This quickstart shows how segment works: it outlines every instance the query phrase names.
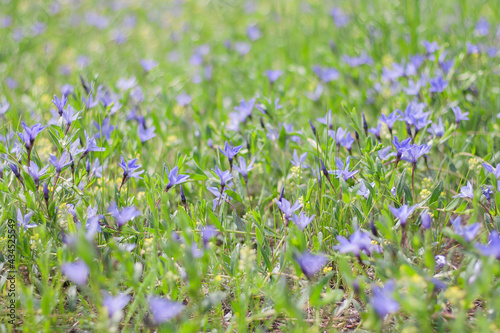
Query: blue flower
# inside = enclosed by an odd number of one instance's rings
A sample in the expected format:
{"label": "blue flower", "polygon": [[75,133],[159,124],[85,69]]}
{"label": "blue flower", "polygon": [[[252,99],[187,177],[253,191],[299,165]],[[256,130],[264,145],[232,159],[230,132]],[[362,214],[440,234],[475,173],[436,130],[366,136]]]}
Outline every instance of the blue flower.
{"label": "blue flower", "polygon": [[167,299],[153,296],[149,298],[149,305],[151,313],[156,323],[160,324],[169,320],[175,317],[182,312],[185,307],[182,303],[174,302]]}
{"label": "blue flower", "polygon": [[326,256],[322,255],[314,255],[307,251],[300,254],[296,254],[294,257],[300,266],[302,271],[307,278],[310,279],[317,273],[321,270],[328,260]]}
{"label": "blue flower", "polygon": [[247,165],[245,160],[243,157],[239,156],[238,162],[239,160],[239,166],[237,165],[233,168],[242,175],[245,180],[245,183],[248,183],[248,172],[249,172],[253,169],[254,161],[255,163],[255,158],[254,156],[248,165]]}
{"label": "blue flower", "polygon": [[110,125],[110,121],[108,116],[103,121],[102,125],[100,125],[96,122],[94,120],[94,125],[97,129],[98,133],[93,137],[97,138],[106,137],[106,138],[108,142],[111,138],[111,134],[116,128],[116,126]]}
{"label": "blue flower", "polygon": [[452,224],[456,234],[462,237],[468,242],[472,241],[474,239],[480,228],[480,224],[478,223],[471,224],[464,227],[461,223],[461,216],[457,216],[455,219],[451,219],[451,224]]}
{"label": "blue flower", "polygon": [[67,102],[67,98],[64,94],[60,100],[56,95],[54,95],[54,99],[52,101],[53,103],[56,107],[60,116],[64,113],[63,112],[65,106]]}
{"label": "blue flower", "polygon": [[158,62],[157,62],[153,60],[142,59],[141,58],[140,63],[143,68],[145,72],[149,72],[150,71],[154,68],[158,66]]}
{"label": "blue flower", "polygon": [[328,110],[324,117],[315,119],[318,121],[318,122],[327,126],[330,128],[332,127],[332,111],[330,110]]}
{"label": "blue flower", "polygon": [[330,172],[332,174],[337,176],[337,178],[341,178],[341,177],[346,181],[351,178],[359,172],[359,170],[357,170],[349,171],[350,160],[350,156],[349,155],[346,159],[345,165],[340,159],[336,158],[336,163],[337,169]]}
{"label": "blue flower", "polygon": [[394,136],[393,144],[395,147],[397,151],[397,154],[396,154],[398,161],[401,157],[406,151],[409,148],[411,139],[409,138],[406,139],[400,142],[397,136]]}
{"label": "blue flower", "polygon": [[24,216],[19,208],[17,210],[17,223],[18,227],[23,227],[24,229],[28,229],[33,228],[38,226],[38,225],[34,223],[30,223],[32,217],[34,213],[32,212],[28,213],[25,215]]}
{"label": "blue flower", "polygon": [[266,76],[267,76],[271,84],[275,82],[282,74],[282,71],[280,70],[267,70],[266,72]]}
{"label": "blue flower", "polygon": [[310,216],[312,217],[307,217],[304,212],[301,212],[300,215],[293,214],[292,217],[292,222],[301,230],[303,230],[312,222],[315,217],[315,215]]}
{"label": "blue flower", "polygon": [[123,294],[120,294],[115,297],[108,295],[105,296],[102,305],[107,309],[108,315],[111,318],[116,313],[122,310],[129,302],[132,296]]}
{"label": "blue flower", "polygon": [[341,253],[351,253],[358,257],[360,256],[361,252],[366,252],[364,253],[370,254],[374,251],[379,251],[378,249],[373,247],[372,241],[368,233],[363,232],[358,228],[349,238],[349,240],[342,236],[338,235],[336,238],[340,244],[333,247],[333,248]]}
{"label": "blue flower", "polygon": [[493,256],[500,260],[500,237],[497,231],[493,230],[490,235],[488,240],[488,244],[486,245],[481,244],[477,243],[476,248],[485,256]]}
{"label": "blue flower", "polygon": [[319,77],[319,79],[326,83],[330,82],[339,78],[339,72],[334,68],[322,67],[318,66],[314,66],[313,69],[314,73]]}
{"label": "blue flower", "polygon": [[446,87],[448,86],[448,82],[441,77],[443,76],[438,76],[438,77],[431,79],[430,82],[429,81],[431,87],[430,87],[429,91],[432,92],[443,92]]}
{"label": "blue flower", "polygon": [[229,170],[223,171],[216,166],[215,169],[212,169],[219,179],[220,180],[221,188],[224,188],[232,178],[232,176]]}
{"label": "blue flower", "polygon": [[373,296],[370,302],[378,316],[383,319],[389,314],[398,311],[399,307],[399,303],[393,298],[394,287],[395,287],[394,281],[387,281],[383,288],[377,287],[373,287]]}
{"label": "blue flower", "polygon": [[176,166],[169,172],[168,168],[165,165],[164,167],[166,171],[169,182],[166,187],[165,191],[167,191],[176,185],[177,185],[181,184],[185,182],[189,179],[189,175],[178,174],[178,167]]}
{"label": "blue flower", "polygon": [[108,209],[108,212],[114,217],[119,228],[120,228],[128,222],[136,217],[140,216],[143,213],[137,209],[133,206],[129,207],[126,207],[121,210],[120,211],[115,202],[113,202]]}
{"label": "blue flower", "polygon": [[421,224],[422,228],[427,229],[428,229],[431,227],[431,223],[432,221],[431,217],[427,211],[425,212],[424,212],[420,215],[421,219]]}
{"label": "blue flower", "polygon": [[28,166],[28,170],[33,179],[37,190],[38,190],[39,186],[39,181],[41,176],[42,176],[47,172],[48,166],[43,167],[41,170],[39,168],[37,164],[32,161],[29,167]]}
{"label": "blue flower", "polygon": [[147,129],[142,126],[138,126],[138,134],[139,138],[141,141],[143,143],[155,137],[156,137],[155,131],[155,127],[153,126]]}
{"label": "blue flower", "polygon": [[296,149],[294,149],[293,158],[294,159],[290,160],[292,164],[293,165],[297,167],[306,168],[308,168],[308,166],[304,163],[308,153],[307,152],[303,154],[299,157]]}
{"label": "blue flower", "polygon": [[285,221],[289,221],[292,216],[293,213],[301,208],[302,208],[302,204],[297,200],[296,201],[293,205],[287,200],[283,198],[282,200],[275,199],[275,202],[279,209],[280,209],[284,216]]}
{"label": "blue flower", "polygon": [[467,186],[465,186],[461,187],[460,191],[454,198],[458,197],[463,198],[468,198],[472,200],[474,196],[474,192],[472,184],[470,181],[467,181]]}
{"label": "blue flower", "polygon": [[392,136],[392,129],[394,125],[395,122],[400,119],[400,117],[397,111],[394,111],[387,116],[383,114],[381,115],[380,120],[387,125],[388,128]]}
{"label": "blue flower", "polygon": [[456,118],[456,122],[457,124],[461,122],[462,121],[469,120],[469,116],[468,118],[469,112],[463,112],[462,114],[461,108],[458,106],[455,107],[452,107],[452,110]]}
{"label": "blue flower", "polygon": [[416,207],[416,205],[412,206],[405,205],[407,204],[403,205],[399,208],[391,207],[388,208],[395,217],[396,218],[400,220],[401,225],[405,226],[407,222],[413,213]]}
{"label": "blue flower", "polygon": [[67,263],[62,265],[62,272],[69,280],[77,285],[82,286],[87,284],[89,273],[90,271],[88,266],[82,261],[76,261],[72,263]]}
{"label": "blue flower", "polygon": [[239,152],[242,148],[242,145],[233,147],[232,145],[231,145],[226,141],[225,143],[224,150],[223,150],[219,148],[219,151],[228,158],[230,166],[231,171],[232,169],[233,163],[233,159]]}

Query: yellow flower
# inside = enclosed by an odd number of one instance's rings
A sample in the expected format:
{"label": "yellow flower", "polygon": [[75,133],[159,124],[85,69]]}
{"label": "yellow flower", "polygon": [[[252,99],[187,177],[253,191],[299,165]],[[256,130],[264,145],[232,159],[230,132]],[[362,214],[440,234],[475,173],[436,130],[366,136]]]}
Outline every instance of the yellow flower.
{"label": "yellow flower", "polygon": [[333,268],[330,266],[329,267],[325,267],[323,270],[323,273],[326,274],[332,271]]}

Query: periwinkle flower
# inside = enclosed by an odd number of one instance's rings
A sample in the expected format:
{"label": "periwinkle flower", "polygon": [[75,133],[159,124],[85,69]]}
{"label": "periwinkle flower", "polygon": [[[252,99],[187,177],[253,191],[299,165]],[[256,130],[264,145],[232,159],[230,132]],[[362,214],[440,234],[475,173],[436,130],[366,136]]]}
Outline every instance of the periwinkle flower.
{"label": "periwinkle flower", "polygon": [[177,104],[182,107],[184,107],[192,103],[193,98],[185,92],[182,92],[181,94],[176,97]]}
{"label": "periwinkle flower", "polygon": [[87,284],[88,278],[90,272],[89,268],[85,262],[81,261],[76,261],[72,263],[67,263],[62,265],[62,273],[72,282],[79,286],[83,286]]}
{"label": "periwinkle flower", "polygon": [[482,255],[487,256],[494,256],[495,258],[500,260],[500,237],[497,231],[493,230],[490,234],[488,241],[488,244],[484,245],[479,243],[476,243],[475,247],[480,251]]}
{"label": "periwinkle flower", "polygon": [[343,27],[347,25],[349,23],[350,19],[349,15],[345,14],[342,9],[336,7],[331,9],[329,13],[337,27]]}
{"label": "periwinkle flower", "polygon": [[[371,194],[370,189],[366,186],[365,181],[360,181],[360,186],[357,192],[357,195],[361,195],[362,196],[366,198],[364,199],[368,199],[369,195]],[[373,188],[375,187],[375,182],[371,182],[373,183],[370,183],[370,187]]]}
{"label": "periwinkle flower", "polygon": [[334,68],[322,67],[318,66],[314,66],[313,69],[314,73],[318,76],[319,79],[326,83],[333,81],[338,79],[340,75],[338,71]]}
{"label": "periwinkle flower", "polygon": [[[355,140],[351,134],[352,133],[347,132],[345,136],[339,141],[336,141],[350,152],[351,153],[352,148],[352,144],[353,144]],[[357,132],[355,130],[356,139],[360,140],[359,139],[359,136]]]}
{"label": "periwinkle flower", "polygon": [[345,165],[340,159],[336,158],[336,163],[337,169],[331,172],[330,173],[337,176],[337,178],[341,178],[341,177],[346,181],[351,178],[359,172],[359,170],[355,170],[351,171],[349,170],[350,160],[350,156],[346,157]]}
{"label": "periwinkle flower", "polygon": [[22,125],[24,129],[24,132],[18,132],[18,135],[25,145],[29,152],[33,146],[37,136],[46,126],[42,126],[41,124],[36,124],[31,127],[27,126],[24,122],[21,122]]}
{"label": "periwinkle flower", "polygon": [[481,53],[481,49],[480,49],[479,45],[475,44],[473,44],[467,41],[466,44],[467,55],[468,54],[470,55],[475,54],[479,54]]}
{"label": "periwinkle flower", "polygon": [[168,321],[181,313],[185,307],[182,303],[172,301],[165,298],[155,297],[157,296],[151,296],[148,301],[150,310],[156,323],[159,324]]}
{"label": "periwinkle flower", "polygon": [[375,135],[375,136],[380,143],[381,139],[380,135],[381,127],[381,123],[378,123],[376,128],[369,128],[367,131]]}
{"label": "periwinkle flower", "polygon": [[481,185],[481,189],[483,194],[488,202],[490,204],[491,196],[494,193],[491,187],[492,186],[485,186]]}
{"label": "periwinkle flower", "polygon": [[230,201],[232,198],[225,193],[224,188],[221,192],[218,188],[214,187],[207,187],[208,190],[216,197],[213,201],[213,211],[215,211],[218,205],[223,201]]}
{"label": "periwinkle flower", "polygon": [[140,63],[143,68],[145,72],[149,72],[150,71],[154,68],[158,66],[158,62],[157,62],[153,60],[147,59],[142,59],[141,58]]}
{"label": "periwinkle flower", "polygon": [[315,119],[320,123],[323,124],[330,128],[332,128],[333,127],[332,122],[332,111],[330,110],[328,110],[324,117]]}
{"label": "periwinkle flower", "polygon": [[401,225],[405,226],[407,222],[413,213],[416,207],[416,205],[412,206],[409,206],[405,204],[398,208],[393,207],[389,207],[389,209],[394,216],[396,218],[400,220]]}
{"label": "periwinkle flower", "polygon": [[116,128],[117,127],[112,125],[111,126],[109,117],[106,117],[103,121],[102,125],[94,121],[94,125],[96,128],[98,132],[96,133],[94,137],[97,138],[106,137],[107,141],[111,140],[111,134]]}
{"label": "periwinkle flower", "polygon": [[219,151],[228,158],[228,160],[230,165],[230,169],[232,172],[233,163],[233,159],[239,152],[242,148],[243,147],[242,145],[238,146],[234,146],[230,145],[226,140],[224,147],[224,150],[223,150],[219,148]]}
{"label": "periwinkle flower", "polygon": [[181,184],[185,182],[189,179],[189,175],[178,174],[178,168],[176,165],[170,172],[166,166],[164,166],[164,167],[166,171],[169,182],[164,190],[167,191],[176,185],[177,185]]}
{"label": "periwinkle flower", "polygon": [[392,156],[397,155],[393,152],[391,152],[392,147],[390,146],[388,146],[378,151],[378,155],[381,160],[385,160]]}
{"label": "periwinkle flower", "polygon": [[138,136],[142,143],[144,143],[149,140],[155,137],[156,137],[155,131],[155,127],[154,126],[147,128],[147,129],[142,126],[138,126]]}
{"label": "periwinkle flower", "polygon": [[94,100],[92,93],[90,93],[87,98],[83,98],[84,103],[87,110],[89,110],[92,108],[93,108],[98,105],[99,101],[98,100]]}
{"label": "periwinkle flower", "polygon": [[323,92],[323,86],[320,82],[316,87],[314,91],[315,92],[308,92],[304,93],[307,98],[315,102],[317,102],[321,96]]}
{"label": "periwinkle flower", "polygon": [[293,214],[292,217],[292,222],[301,230],[303,230],[314,220],[315,216],[316,215],[313,215],[309,217],[306,216],[304,212],[301,212],[300,215]]}
{"label": "periwinkle flower", "polygon": [[80,112],[74,113],[74,109],[70,106],[72,105],[68,105],[66,108],[66,110],[63,110],[62,115],[62,117],[66,124],[66,133],[68,132],[70,127],[72,123],[73,122],[81,118],[82,117],[79,117]]}
{"label": "periwinkle flower", "polygon": [[234,45],[234,50],[241,56],[243,56],[247,54],[251,49],[251,44],[250,44],[246,42],[236,42]]}
{"label": "periwinkle flower", "polygon": [[204,247],[207,247],[208,243],[215,237],[219,234],[219,232],[214,226],[210,225],[208,225],[201,230],[202,237],[202,241],[204,245]]}
{"label": "periwinkle flower", "polygon": [[395,147],[397,151],[396,155],[398,161],[410,146],[410,142],[411,140],[412,139],[408,138],[400,142],[397,136],[394,136],[393,144]]}
{"label": "periwinkle flower", "polygon": [[239,165],[235,165],[234,168],[234,169],[242,175],[245,180],[245,183],[248,183],[248,172],[249,172],[254,168],[253,166],[255,161],[255,157],[254,156],[248,165],[247,164],[245,160],[242,156],[239,156],[238,162],[239,160]]}
{"label": "periwinkle flower", "polygon": [[18,227],[23,227],[24,229],[28,229],[33,228],[39,226],[35,223],[31,223],[31,219],[34,214],[33,212],[28,213],[25,215],[24,216],[19,208],[17,210],[17,223]]}
{"label": "periwinkle flower", "polygon": [[308,153],[301,154],[299,158],[299,156],[296,150],[294,149],[293,157],[291,161],[292,165],[303,168],[308,168],[308,166],[304,163]]}
{"label": "periwinkle flower", "polygon": [[442,137],[444,134],[445,130],[442,119],[440,116],[438,124],[434,123],[431,124],[430,128],[427,129],[427,132],[431,133],[434,137]]}
{"label": "periwinkle flower", "polygon": [[232,178],[231,172],[229,170],[223,171],[216,166],[215,169],[212,169],[219,179],[220,180],[221,188],[224,188]]}
{"label": "periwinkle flower", "polygon": [[382,319],[386,317],[387,315],[398,311],[400,306],[398,302],[394,299],[393,294],[395,286],[394,280],[393,282],[392,280],[387,282],[383,288],[377,287],[373,287],[373,296],[370,302],[378,316]]}
{"label": "periwinkle flower", "polygon": [[63,95],[60,100],[56,95],[54,95],[54,99],[52,101],[55,106],[57,109],[60,116],[62,116],[64,108],[67,102],[67,98],[66,95],[63,94]]}
{"label": "periwinkle flower", "polygon": [[306,277],[309,281],[313,276],[321,270],[326,263],[328,259],[325,255],[314,255],[309,252],[310,251],[306,251],[300,254],[296,254],[294,257],[297,262],[301,268],[302,271]]}
{"label": "periwinkle flower", "polygon": [[426,229],[430,229],[432,220],[430,214],[427,212],[423,212],[420,216],[421,220],[421,224],[422,228]]}
{"label": "periwinkle flower", "polygon": [[137,158],[133,159],[129,161],[128,162],[124,160],[123,156],[121,156],[121,162],[118,163],[119,167],[123,168],[122,184],[120,185],[120,189],[127,180],[132,178],[143,179],[139,176],[144,172],[144,170],[136,171],[141,168],[141,165],[136,164],[137,160]]}
{"label": "periwinkle flower", "polygon": [[442,268],[443,267],[447,264],[447,260],[445,256],[441,255],[437,255],[433,258],[435,259],[436,269]]}
{"label": "periwinkle flower", "polygon": [[430,149],[430,147],[424,144],[419,146],[415,144],[416,145],[410,145],[405,151],[402,156],[402,159],[414,165],[416,165],[420,157],[428,153]]}
{"label": "periwinkle flower", "polygon": [[480,228],[480,223],[474,223],[470,225],[465,226],[462,226],[461,220],[461,216],[457,216],[455,219],[451,219],[451,224],[452,224],[456,234],[462,237],[466,240],[464,241],[470,242],[474,239]]}
{"label": "periwinkle flower", "polygon": [[373,247],[372,241],[368,233],[362,232],[359,228],[349,237],[349,241],[344,237],[339,235],[336,237],[338,242],[341,243],[333,248],[343,254],[347,253],[351,253],[360,258],[361,252],[363,252],[370,254],[374,251],[379,251]]}
{"label": "periwinkle flower", "polygon": [[286,199],[282,198],[281,200],[276,199],[275,202],[276,204],[283,214],[285,221],[286,225],[291,218],[294,212],[302,208],[302,204],[297,200],[296,201],[293,205]]}
{"label": "periwinkle flower", "polygon": [[483,17],[481,17],[477,22],[475,26],[475,30],[476,35],[481,36],[487,36],[490,28],[489,22]]}
{"label": "periwinkle flower", "polygon": [[106,295],[103,300],[102,304],[106,309],[110,318],[112,318],[114,314],[118,312],[123,310],[124,307],[128,304],[131,299],[131,295],[122,294],[120,294],[115,297],[111,295]]}
{"label": "periwinkle flower", "polygon": [[438,76],[438,77],[431,79],[430,82],[429,81],[431,87],[430,87],[429,91],[431,92],[435,92],[439,93],[444,91],[444,89],[448,86],[448,82],[441,77],[443,76]]}
{"label": "periwinkle flower", "polygon": [[461,108],[458,106],[452,107],[452,109],[455,116],[457,125],[462,121],[469,120],[469,116],[468,118],[469,112],[463,112],[462,114]]}
{"label": "periwinkle flower", "polygon": [[80,149],[76,150],[74,155],[78,154],[83,153],[80,159],[81,159],[86,156],[91,152],[95,151],[96,152],[105,151],[105,148],[101,147],[98,147],[95,138],[88,136],[87,132],[85,130],[84,132],[86,139],[86,144],[85,148]]}
{"label": "periwinkle flower", "polygon": [[113,202],[108,209],[108,212],[114,217],[119,228],[120,228],[128,222],[136,217],[142,215],[141,211],[139,211],[136,207],[132,206],[130,207],[126,207],[121,210],[118,207],[115,202]]}
{"label": "periwinkle flower", "polygon": [[400,119],[400,117],[397,111],[393,111],[393,112],[386,116],[385,114],[382,114],[380,118],[381,121],[386,124],[392,136],[392,130],[395,122]]}
{"label": "periwinkle flower", "polygon": [[282,71],[280,70],[267,70],[266,72],[266,76],[267,76],[271,84],[272,84],[282,75]]}
{"label": "periwinkle flower", "polygon": [[472,184],[470,181],[467,181],[467,185],[462,187],[461,187],[460,191],[454,198],[458,197],[463,198],[468,198],[472,200],[474,196],[474,192]]}
{"label": "periwinkle flower", "polygon": [[430,55],[434,53],[438,50],[439,50],[439,46],[437,42],[430,42],[426,40],[424,40],[423,43],[422,43],[426,50],[427,55]]}
{"label": "periwinkle flower", "polygon": [[37,191],[39,187],[39,181],[41,176],[42,176],[47,172],[48,166],[46,166],[41,169],[40,170],[38,166],[36,163],[32,162],[28,168],[28,170],[34,181]]}

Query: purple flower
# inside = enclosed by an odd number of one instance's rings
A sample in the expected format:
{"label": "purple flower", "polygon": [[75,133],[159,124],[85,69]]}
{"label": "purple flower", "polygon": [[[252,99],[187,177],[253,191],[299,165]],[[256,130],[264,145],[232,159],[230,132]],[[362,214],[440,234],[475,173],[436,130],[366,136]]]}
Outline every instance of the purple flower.
{"label": "purple flower", "polygon": [[430,133],[435,137],[442,137],[444,134],[445,130],[441,116],[439,119],[439,123],[438,124],[434,123],[432,123],[430,128],[426,130]]}
{"label": "purple flower", "polygon": [[468,55],[469,54],[479,54],[481,51],[479,46],[475,44],[469,43],[471,42],[466,42],[466,47]]}
{"label": "purple flower", "polygon": [[323,124],[330,128],[332,128],[332,114],[331,110],[328,110],[324,117],[315,119],[320,123]]}
{"label": "purple flower", "polygon": [[396,110],[391,113],[387,116],[383,114],[381,115],[380,120],[387,125],[388,128],[391,133],[392,133],[392,129],[395,122],[401,118],[398,117],[400,117]]}
{"label": "purple flower", "polygon": [[155,131],[155,127],[153,126],[149,128],[146,129],[142,126],[138,126],[138,132],[139,138],[141,141],[143,143],[155,137],[156,137]]}
{"label": "purple flower", "polygon": [[208,243],[215,237],[219,234],[219,232],[214,226],[208,225],[201,230],[202,236],[202,241],[205,247],[207,247]]}
{"label": "purple flower", "polygon": [[451,219],[451,224],[452,224],[456,234],[462,237],[466,240],[464,241],[470,242],[474,239],[480,228],[480,223],[475,223],[464,227],[461,223],[461,216],[457,216],[455,219]]}
{"label": "purple flower", "polygon": [[486,171],[490,173],[493,173],[497,179],[500,179],[500,163],[497,164],[496,168],[494,168],[490,165],[485,163],[482,163],[483,166]]}
{"label": "purple flower", "polygon": [[232,117],[238,119],[239,122],[242,122],[246,120],[246,118],[250,117],[252,114],[253,109],[255,105],[256,100],[257,99],[253,98],[248,100],[248,102],[246,102],[244,98],[240,101],[240,105],[233,108],[239,113],[237,113]]}
{"label": "purple flower", "polygon": [[84,131],[84,132],[86,139],[86,147],[78,150],[77,149],[74,155],[75,155],[79,154],[83,152],[82,158],[90,153],[90,152],[95,151],[100,152],[98,151],[103,151],[106,149],[105,148],[97,146],[95,138],[89,137],[86,131]]}
{"label": "purple flower", "polygon": [[85,104],[86,109],[90,109],[98,105],[99,101],[97,100],[94,101],[94,99],[92,93],[90,93],[86,99],[84,97],[83,100]]}
{"label": "purple flower", "polygon": [[219,151],[228,158],[230,166],[231,171],[232,169],[233,163],[233,159],[238,153],[242,148],[242,145],[238,146],[234,146],[234,147],[231,145],[226,141],[225,143],[224,150],[223,150],[219,148]]}
{"label": "purple flower", "polygon": [[473,187],[470,181],[467,181],[467,186],[465,186],[461,187],[460,191],[454,198],[458,197],[463,198],[468,198],[472,200],[474,196],[474,192]]}
{"label": "purple flower", "polygon": [[20,133],[20,132],[17,133],[20,139],[24,142],[25,146],[27,149],[31,149],[33,147],[35,140],[38,135],[46,126],[42,126],[41,124],[35,124],[35,125],[31,127],[27,126],[24,122],[21,122],[22,125],[24,129],[24,132]]}
{"label": "purple flower", "polygon": [[485,186],[481,185],[481,189],[483,194],[488,202],[489,203],[491,199],[491,195],[494,193],[491,187],[492,186]]}
{"label": "purple flower", "polygon": [[320,82],[316,87],[314,91],[315,92],[306,92],[305,95],[307,98],[315,102],[318,101],[321,96],[323,92],[323,86]]}
{"label": "purple flower", "polygon": [[479,36],[487,36],[490,28],[490,26],[488,22],[484,17],[481,17],[478,21],[475,26],[475,33]]}
{"label": "purple flower", "polygon": [[62,273],[72,282],[79,286],[83,286],[83,285],[87,284],[89,273],[89,267],[82,261],[76,261],[72,263],[67,263],[62,265]]}
{"label": "purple flower", "polygon": [[380,159],[385,160],[392,156],[397,155],[393,152],[391,152],[392,147],[390,146],[388,146],[378,151],[378,155]]}
{"label": "purple flower", "polygon": [[296,201],[293,205],[287,200],[283,198],[282,200],[275,199],[275,202],[279,209],[280,209],[284,216],[285,221],[289,221],[292,216],[294,212],[302,208],[302,204],[297,200]]}
{"label": "purple flower", "polygon": [[299,157],[297,152],[296,149],[294,149],[293,158],[294,159],[290,160],[292,164],[293,165],[297,167],[308,168],[308,166],[304,163],[308,153],[307,152],[303,154]]}
{"label": "purple flower", "polygon": [[421,219],[421,224],[422,228],[427,229],[428,229],[431,227],[431,223],[432,221],[431,217],[428,212],[424,212],[420,215]]}
{"label": "purple flower", "polygon": [[251,49],[251,45],[249,43],[245,42],[237,42],[234,44],[234,48],[239,55],[242,56],[246,55]]}
{"label": "purple flower", "polygon": [[358,257],[359,257],[362,251],[370,255],[373,249],[374,250],[373,246],[372,241],[368,233],[363,232],[358,228],[349,238],[349,240],[340,235],[336,237],[340,244],[334,247],[335,250],[337,250],[341,253],[351,253]]}
{"label": "purple flower", "polygon": [[410,145],[405,151],[402,156],[402,159],[415,165],[420,157],[428,153],[430,149],[430,147],[425,144],[419,146],[415,144],[416,145]]}
{"label": "purple flower", "polygon": [[261,32],[257,25],[251,25],[246,28],[248,38],[252,41],[255,41],[262,37]]}
{"label": "purple flower", "polygon": [[445,256],[441,255],[437,255],[434,257],[436,265],[436,269],[442,268],[443,267],[447,264],[447,260]]}
{"label": "purple flower", "polygon": [[500,237],[497,231],[493,230],[490,235],[489,238],[488,243],[487,245],[483,245],[478,243],[476,244],[476,248],[485,256],[493,256],[500,260]]}
{"label": "purple flower", "polygon": [[393,281],[388,281],[383,288],[377,287],[373,287],[373,297],[370,302],[378,316],[383,319],[389,314],[398,311],[399,307],[399,303],[392,297],[395,285]]}
{"label": "purple flower", "polygon": [[178,174],[178,167],[176,166],[169,172],[168,168],[165,165],[164,167],[166,171],[169,182],[166,187],[165,191],[167,191],[171,188],[175,186],[183,183],[187,181],[189,177],[189,175]]}
{"label": "purple flower", "polygon": [[[337,144],[340,144],[339,143],[350,152],[351,152],[352,146],[355,140],[351,134],[352,133],[347,132],[345,136],[339,141],[337,141]],[[338,134],[338,131],[337,132]]]}
{"label": "purple flower", "polygon": [[54,95],[54,99],[52,101],[53,103],[56,107],[60,116],[64,113],[63,112],[65,106],[67,102],[67,98],[64,94],[60,100],[56,95]]}
{"label": "purple flower", "polygon": [[[360,186],[357,192],[357,195],[361,195],[362,196],[366,198],[364,199],[368,199],[369,195],[371,194],[370,189],[366,186],[365,181],[360,181]],[[375,182],[371,183],[370,182],[370,187],[373,188],[375,187]]]}
{"label": "purple flower", "polygon": [[255,163],[255,158],[254,156],[248,165],[247,165],[245,160],[243,157],[239,156],[239,166],[237,165],[233,168],[242,175],[245,180],[245,183],[248,183],[248,172],[249,172],[253,169],[254,161]]}
{"label": "purple flower", "polygon": [[397,151],[397,159],[399,160],[404,153],[405,153],[408,148],[409,150],[410,142],[411,138],[408,138],[400,142],[397,136],[394,136],[393,144],[395,147]]}
{"label": "purple flower", "polygon": [[469,120],[469,116],[468,118],[469,112],[463,112],[462,114],[461,108],[458,106],[454,107],[452,107],[452,110],[456,118],[456,122],[457,124],[464,120]]}
{"label": "purple flower", "polygon": [[81,118],[82,117],[79,117],[80,112],[77,112],[75,115],[73,107],[70,106],[72,105],[68,105],[66,109],[67,110],[63,110],[62,115],[63,119],[66,123],[67,128],[66,133],[68,130],[72,123],[73,122]]}
{"label": "purple flower", "polygon": [[17,223],[18,227],[23,227],[24,229],[28,229],[33,228],[38,226],[38,225],[34,223],[30,223],[32,217],[34,213],[32,212],[28,213],[25,215],[24,216],[19,208],[17,210]]}
{"label": "purple flower", "polygon": [[39,181],[41,176],[42,176],[47,172],[48,166],[43,167],[41,170],[39,168],[37,164],[32,161],[29,167],[28,166],[28,170],[33,179],[37,190],[38,190],[39,186]]}
{"label": "purple flower", "polygon": [[381,127],[381,123],[378,123],[376,128],[369,128],[368,131],[369,132],[375,135],[378,141],[380,141],[381,140],[380,135]]}
{"label": "purple flower", "polygon": [[331,174],[336,175],[338,179],[339,178],[341,177],[346,181],[351,178],[359,172],[359,170],[357,170],[349,171],[350,160],[350,156],[349,155],[346,159],[345,165],[340,159],[336,158],[336,163],[337,169],[330,172]]}
{"label": "purple flower", "polygon": [[123,179],[122,183],[125,183],[125,181],[131,178],[136,178],[141,179],[140,175],[145,171],[143,170],[139,171],[135,171],[140,168],[141,168],[141,165],[136,164],[137,160],[137,158],[131,160],[127,162],[124,159],[122,155],[121,158],[121,162],[118,163],[119,167],[120,167],[124,170],[123,175]]}
{"label": "purple flower", "polygon": [[221,192],[218,188],[214,187],[207,187],[207,188],[212,194],[216,196],[216,197],[213,201],[213,211],[215,211],[217,207],[222,201],[226,200],[228,201],[232,199],[232,198],[227,195],[224,191],[224,189],[222,190],[222,194]]}
{"label": "purple flower", "polygon": [[328,260],[326,256],[322,255],[314,255],[307,251],[303,252],[294,256],[296,260],[300,266],[302,271],[307,278],[310,279],[317,273],[321,270]]}
{"label": "purple flower", "polygon": [[175,98],[179,106],[185,107],[191,103],[193,98],[185,92],[183,92]]}
{"label": "purple flower", "polygon": [[310,216],[312,217],[307,217],[304,212],[301,212],[300,215],[293,214],[292,217],[292,222],[301,230],[303,230],[312,222],[315,217],[315,215]]}
{"label": "purple flower", "polygon": [[332,8],[329,13],[337,27],[343,27],[348,24],[350,20],[349,16],[342,11],[342,9],[338,8]]}
{"label": "purple flower", "polygon": [[356,57],[342,56],[342,60],[346,63],[351,67],[357,67],[366,64],[366,65],[370,65],[374,64],[372,58],[367,55],[365,51],[362,51],[359,57]]}
{"label": "purple flower", "polygon": [[431,87],[430,87],[429,91],[432,92],[439,92],[437,93],[443,92],[446,87],[448,86],[448,82],[441,77],[443,76],[439,76],[435,78],[434,78],[429,81]]}
{"label": "purple flower", "polygon": [[220,180],[221,188],[224,188],[232,178],[232,176],[229,170],[223,171],[216,166],[215,169],[212,169],[217,176]]}
{"label": "purple flower", "polygon": [[131,296],[123,294],[120,294],[115,297],[108,295],[105,296],[102,305],[107,309],[109,317],[113,317],[114,314],[122,310],[129,302],[131,298]]}
{"label": "purple flower", "polygon": [[437,42],[432,42],[432,43],[426,40],[425,39],[423,43],[422,43],[426,50],[427,55],[429,55],[439,50],[439,46]]}
{"label": "purple flower", "polygon": [[119,228],[120,228],[128,222],[136,217],[140,216],[142,213],[137,208],[133,206],[129,207],[126,207],[121,210],[119,210],[119,209],[115,202],[113,202],[108,209],[108,212],[114,217]]}
{"label": "purple flower", "polygon": [[151,296],[149,299],[149,305],[151,313],[156,323],[160,324],[164,322],[168,321],[176,316],[182,312],[185,306],[181,303],[171,301],[165,298],[155,297],[157,296]]}
{"label": "purple flower", "polygon": [[318,66],[314,66],[313,69],[314,73],[319,77],[319,79],[326,83],[330,82],[339,78],[339,72],[334,68],[322,67]]}
{"label": "purple flower", "polygon": [[266,72],[266,76],[267,76],[271,84],[275,82],[282,74],[282,71],[280,70],[267,70]]}
{"label": "purple flower", "polygon": [[154,68],[158,66],[158,62],[151,60],[142,59],[141,58],[140,63],[143,68],[145,72],[149,72],[150,71]]}
{"label": "purple flower", "polygon": [[111,138],[111,134],[116,128],[116,126],[110,125],[110,121],[109,117],[106,117],[103,121],[102,125],[100,125],[96,122],[94,120],[94,125],[97,129],[98,133],[96,133],[94,137],[96,138],[100,138],[104,136],[105,136],[108,142]]}
{"label": "purple flower", "polygon": [[400,220],[401,225],[405,226],[407,222],[413,213],[416,207],[416,205],[412,206],[405,205],[407,204],[403,205],[399,208],[391,207],[388,208],[395,217],[396,218]]}
{"label": "purple flower", "polygon": [[7,102],[3,104],[0,103],[0,116],[4,116],[7,111],[8,111],[10,105],[11,104]]}

